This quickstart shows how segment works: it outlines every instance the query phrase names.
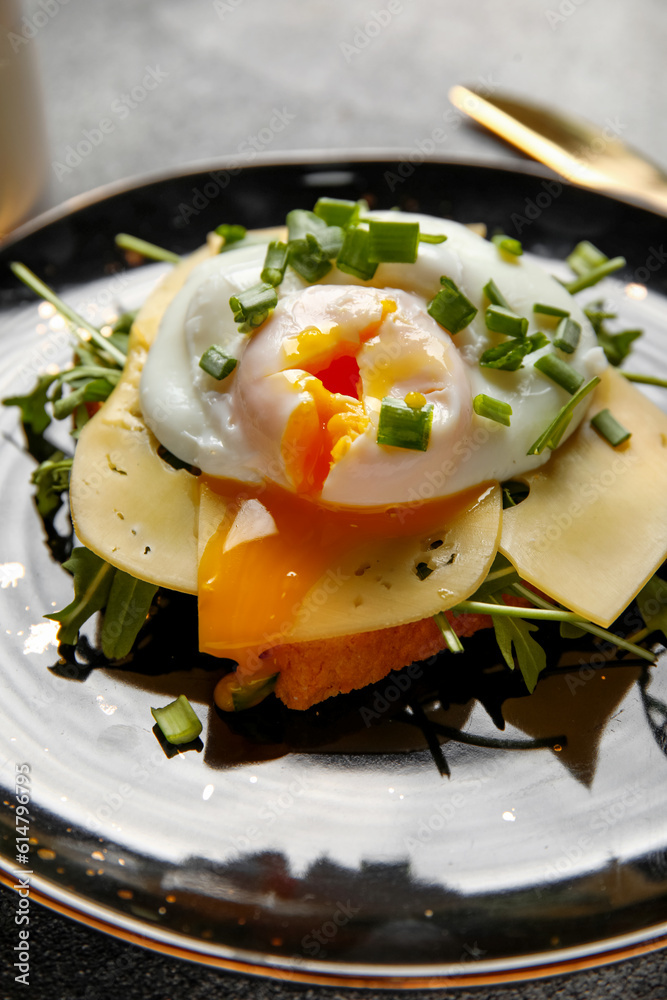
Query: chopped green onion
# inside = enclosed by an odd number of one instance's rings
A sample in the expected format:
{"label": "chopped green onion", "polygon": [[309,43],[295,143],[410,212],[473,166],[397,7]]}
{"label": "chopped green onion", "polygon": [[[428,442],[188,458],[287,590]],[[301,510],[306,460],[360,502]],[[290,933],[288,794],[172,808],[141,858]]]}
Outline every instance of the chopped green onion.
{"label": "chopped green onion", "polygon": [[433,573],[433,569],[425,562],[419,562],[415,568],[415,572],[419,579],[422,580],[426,579]]}
{"label": "chopped green onion", "polygon": [[312,212],[301,209],[294,209],[287,214],[286,218],[286,222],[288,229],[288,238],[290,242],[302,239],[309,233],[317,235],[327,228],[327,223]]}
{"label": "chopped green onion", "polygon": [[502,234],[497,234],[492,237],[492,242],[502,251],[512,256],[521,256],[523,252],[522,244],[518,239],[512,238]]}
{"label": "chopped green onion", "polygon": [[565,352],[570,354],[574,352],[579,342],[581,334],[581,325],[577,322],[568,317],[564,317],[559,323],[556,331],[556,335],[553,342],[554,346]]}
{"label": "chopped green onion", "polygon": [[377,443],[383,445],[421,451],[426,451],[428,447],[433,414],[433,404],[429,403],[418,409],[410,407],[402,400],[390,397],[385,397],[382,402],[377,435]]}
{"label": "chopped green onion", "polygon": [[540,331],[527,338],[513,338],[497,346],[484,351],[480,358],[480,366],[498,370],[515,371],[522,367],[523,360],[526,355],[545,346],[549,342],[547,337]]}
{"label": "chopped green onion", "polygon": [[179,255],[144,240],[125,233],[118,233],[115,238],[115,243],[119,248],[137,253],[144,257],[158,261],[164,261],[172,263],[178,263],[181,259]]}
{"label": "chopped green onion", "polygon": [[243,332],[250,332],[266,320],[270,312],[277,305],[277,293],[274,287],[268,284],[260,283],[230,298],[230,306],[233,312],[235,321],[243,325]]}
{"label": "chopped green onion", "polygon": [[384,262],[414,263],[417,259],[419,238],[419,223],[369,220],[368,261],[377,263]]}
{"label": "chopped green onion", "polygon": [[562,408],[551,423],[532,445],[526,454],[531,455],[541,454],[547,446],[552,450],[557,448],[571,420],[573,412],[578,404],[600,381],[600,377],[596,376],[580,388]]}
{"label": "chopped green onion", "polygon": [[312,283],[318,281],[330,271],[332,266],[328,254],[324,251],[316,237],[308,232],[303,239],[291,240],[289,244],[289,263],[305,280]]}
{"label": "chopped green onion", "polygon": [[419,233],[419,242],[429,244],[441,244],[447,240],[447,236],[443,234],[425,234]]}
{"label": "chopped green onion", "polygon": [[447,644],[449,651],[453,653],[460,653],[464,651],[464,647],[449,621],[444,612],[438,612],[433,617],[441,633]]}
{"label": "chopped green onion", "polygon": [[202,369],[214,378],[219,381],[223,380],[233,371],[237,364],[237,360],[223,352],[222,348],[216,345],[211,345],[200,358],[199,365]]}
{"label": "chopped green onion", "polygon": [[314,214],[323,220],[327,225],[332,226],[344,227],[351,219],[357,208],[357,203],[347,200],[323,197],[318,199],[314,207]]}
{"label": "chopped green onion", "polygon": [[478,310],[465,296],[451,279],[445,276],[441,276],[440,281],[442,288],[428,304],[427,311],[436,321],[452,335],[457,334],[467,326],[476,315]]}
{"label": "chopped green onion", "polygon": [[473,398],[473,410],[479,415],[487,418],[506,426],[510,426],[510,419],[512,412],[511,405],[505,402],[489,396],[485,394],[479,394]]}
{"label": "chopped green onion", "polygon": [[533,312],[545,316],[564,318],[569,317],[570,312],[560,307],[548,305],[543,303],[535,303],[533,306]]}
{"label": "chopped green onion", "polygon": [[369,260],[368,253],[370,236],[368,230],[359,227],[347,230],[342,246],[337,258],[336,264],[339,270],[353,275],[363,280],[368,280],[372,279],[377,269],[377,264]]}
{"label": "chopped green onion", "polygon": [[546,354],[535,361],[534,366],[536,368],[572,395],[580,388],[584,381],[584,376],[579,373],[555,354]]}
{"label": "chopped green onion", "polygon": [[524,337],[528,328],[528,319],[522,317],[505,307],[492,304],[487,309],[485,313],[485,320],[487,328],[492,331],[514,338]]}
{"label": "chopped green onion", "polygon": [[62,316],[70,323],[75,334],[85,343],[86,338],[79,333],[79,329],[84,329],[90,334],[90,338],[97,347],[105,351],[122,369],[127,359],[126,354],[107,338],[94,326],[81,316],[58,296],[54,291],[37,277],[29,268],[18,262],[12,262],[8,265],[16,277],[42,298],[51,303]]}
{"label": "chopped green onion", "polygon": [[273,286],[278,286],[283,280],[288,260],[288,244],[278,241],[273,241],[268,244],[263,267],[260,278],[262,282]]}
{"label": "chopped green onion", "polygon": [[493,280],[491,278],[483,288],[483,291],[489,301],[493,305],[502,307],[505,309],[509,310],[510,308],[509,304],[500,291]]}
{"label": "chopped green onion", "polygon": [[223,238],[224,242],[224,248],[245,238],[247,232],[246,228],[240,225],[230,224],[222,224],[215,228],[215,233]]}
{"label": "chopped green onion", "polygon": [[611,413],[609,409],[603,409],[596,414],[591,420],[591,424],[612,447],[616,447],[629,439],[632,433],[618,422]]}
{"label": "chopped green onion", "polygon": [[176,700],[161,708],[151,708],[151,712],[157,724],[165,738],[168,742],[176,745],[190,742],[199,736],[202,730],[202,725],[186,696],[181,694]]}
{"label": "chopped green onion", "polygon": [[578,278],[570,282],[563,282],[565,288],[573,295],[586,288],[593,286],[605,277],[623,267],[626,263],[625,257],[620,256],[607,261]]}
{"label": "chopped green onion", "polygon": [[585,240],[580,242],[566,258],[567,262],[576,275],[580,277],[586,274],[592,270],[607,262],[609,258],[589,241]]}
{"label": "chopped green onion", "polygon": [[275,687],[278,676],[277,673],[267,677],[261,677],[250,680],[243,684],[238,681],[236,673],[233,672],[224,676],[216,686],[214,694],[215,703],[222,711],[233,712],[243,711],[253,707],[259,703],[271,693]]}

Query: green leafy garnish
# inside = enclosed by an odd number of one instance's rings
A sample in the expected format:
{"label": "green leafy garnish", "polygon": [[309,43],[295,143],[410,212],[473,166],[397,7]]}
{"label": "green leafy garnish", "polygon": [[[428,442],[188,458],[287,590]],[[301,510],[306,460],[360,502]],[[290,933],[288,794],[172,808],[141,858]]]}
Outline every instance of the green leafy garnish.
{"label": "green leafy garnish", "polygon": [[646,626],[647,634],[654,631],[659,631],[667,641],[667,583],[655,574],[644,586],[638,594],[636,599],[639,610]]}
{"label": "green leafy garnish", "polygon": [[478,394],[473,399],[473,411],[479,415],[506,426],[510,426],[510,420],[512,413],[512,408],[510,404],[484,394]]}
{"label": "green leafy garnish", "polygon": [[612,447],[616,447],[628,440],[631,436],[631,432],[618,422],[609,409],[603,409],[596,414],[591,420],[591,424],[598,432]]}
{"label": "green leafy garnish", "polygon": [[429,403],[419,408],[412,407],[402,400],[391,397],[386,397],[382,400],[377,435],[377,444],[414,450],[427,451],[433,415],[433,404]]}
{"label": "green leafy garnish", "polygon": [[530,624],[526,619],[502,616],[491,613],[497,643],[505,661],[510,669],[515,669],[515,660],[521,672],[529,692],[534,691],[540,672],[546,667],[546,654],[540,643],[535,640],[530,633],[537,631],[537,626]]}
{"label": "green leafy garnish", "polygon": [[440,276],[441,289],[428,304],[427,311],[439,324],[451,334],[455,335],[465,328],[473,320],[477,313],[477,309],[458,288],[454,281],[446,276]]}
{"label": "green leafy garnish", "polygon": [[76,547],[63,567],[74,576],[74,600],[62,610],[44,616],[59,623],[58,640],[67,645],[75,645],[78,640],[79,631],[85,622],[95,613],[107,608],[102,635],[102,651],[108,659],[120,659],[128,654],[141,627],[144,622],[153,598],[158,588],[154,585],[143,582],[112,566],[85,547]]}
{"label": "green leafy garnish", "polygon": [[61,503],[61,495],[69,489],[70,474],[73,458],[65,456],[63,452],[57,451],[49,458],[42,462],[32,473],[31,482],[37,487],[35,497],[38,510],[42,518],[47,518],[57,510]]}
{"label": "green leafy garnish", "polygon": [[585,314],[591,323],[598,339],[598,343],[603,349],[609,363],[617,367],[630,353],[632,343],[641,336],[643,331],[639,329],[629,329],[613,333],[609,332],[606,326],[606,320],[615,319],[617,314],[603,309],[601,302],[595,302],[584,309]]}
{"label": "green leafy garnish", "polygon": [[74,598],[70,604],[60,611],[45,615],[49,619],[60,622],[58,637],[59,641],[68,645],[75,645],[78,639],[79,630],[88,619],[106,605],[114,575],[115,569],[94,553],[84,547],[76,547],[63,567],[74,576]]}

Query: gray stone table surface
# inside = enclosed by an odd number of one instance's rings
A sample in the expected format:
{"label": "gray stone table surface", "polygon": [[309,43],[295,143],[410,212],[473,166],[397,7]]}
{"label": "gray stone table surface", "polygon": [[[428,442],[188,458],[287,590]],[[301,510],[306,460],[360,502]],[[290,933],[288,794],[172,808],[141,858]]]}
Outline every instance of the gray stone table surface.
{"label": "gray stone table surface", "polygon": [[[667,130],[662,127],[667,101],[664,77],[667,7],[663,0],[365,0],[353,2],[322,0],[82,0],[30,0],[24,4],[24,35],[39,60],[48,133],[49,190],[42,204],[55,205],[109,182],[231,155],[250,162],[256,151],[276,157],[299,150],[416,149],[431,142],[435,156],[457,156],[512,164],[520,156],[474,127],[452,125],[447,93],[452,83],[465,82],[524,95],[613,127],[625,140],[667,165]],[[169,1000],[208,998],[337,998],[415,996],[510,1000],[630,998],[660,1000],[667,994],[664,952],[550,980],[485,989],[398,993],[300,987],[243,977],[166,958],[107,937],[41,909],[34,924],[39,953],[29,991],[7,980],[8,998],[28,994],[36,1000],[117,997]],[[77,163],[67,152],[104,120],[112,122],[102,141]],[[0,925],[8,929],[14,917],[11,893],[0,893]],[[277,111],[281,114],[281,129],[269,127]]]}

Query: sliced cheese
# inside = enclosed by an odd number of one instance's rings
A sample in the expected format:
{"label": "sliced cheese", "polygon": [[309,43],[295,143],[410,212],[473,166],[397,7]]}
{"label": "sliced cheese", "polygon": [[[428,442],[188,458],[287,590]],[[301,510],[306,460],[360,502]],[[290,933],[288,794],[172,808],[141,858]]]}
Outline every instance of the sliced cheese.
{"label": "sliced cheese", "polygon": [[155,289],[139,312],[132,327],[126,364],[121,379],[99,412],[83,428],[76,449],[71,478],[70,501],[75,532],[82,543],[110,563],[138,578],[175,590],[197,593],[197,537],[198,486],[196,477],[184,470],[175,470],[158,456],[158,443],[144,422],[139,405],[139,381],[147,353],[157,333],[162,315],[196,265],[215,252],[215,245],[207,245],[175,267]]}
{"label": "sliced cheese", "polygon": [[[500,550],[515,566],[520,576],[562,604],[602,626],[610,626],[664,560],[667,549],[667,417],[614,369],[607,369],[597,390],[588,415],[576,434],[560,447],[545,466],[535,472],[516,477],[530,486],[530,495],[519,506],[504,511]],[[613,449],[590,425],[590,417],[606,407],[633,434],[625,444]]]}
{"label": "sliced cheese", "polygon": [[[406,517],[414,517],[415,527],[407,534],[378,538],[338,551],[331,564],[310,587],[291,617],[282,623],[278,636],[271,634],[270,614],[274,609],[261,600],[262,580],[248,577],[244,582],[255,610],[252,627],[267,638],[265,645],[328,638],[376,630],[421,620],[448,608],[471,595],[484,580],[497,550],[501,526],[502,504],[500,487],[495,483],[482,486],[455,509],[455,514],[439,526],[426,509],[405,507]],[[200,559],[213,535],[218,531],[216,541],[224,553],[238,524],[229,513],[226,500],[211,489],[202,476],[199,527]],[[215,639],[207,649],[232,649],[236,647],[224,625],[225,619],[217,616],[214,623]],[[252,525],[247,526],[248,542],[271,532],[264,527],[261,503],[253,499]],[[232,593],[224,603],[228,615],[235,599]],[[419,515],[426,515],[427,520],[418,527]],[[242,551],[238,562],[245,565]],[[222,536],[217,528],[222,525],[224,529]],[[240,608],[246,608],[244,596]],[[422,574],[416,571],[421,563]]]}

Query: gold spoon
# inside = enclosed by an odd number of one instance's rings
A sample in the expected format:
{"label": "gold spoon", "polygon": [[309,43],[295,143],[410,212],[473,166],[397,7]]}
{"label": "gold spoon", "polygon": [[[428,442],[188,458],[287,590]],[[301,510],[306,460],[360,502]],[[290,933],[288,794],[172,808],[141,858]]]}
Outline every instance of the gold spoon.
{"label": "gold spoon", "polygon": [[604,127],[595,126],[576,116],[567,115],[521,100],[502,95],[484,93],[473,88],[456,85],[449,92],[449,98],[455,107],[535,159],[547,165],[571,182],[600,191],[629,196],[662,213],[667,213],[667,174],[618,139],[624,127],[619,121],[608,120]]}

